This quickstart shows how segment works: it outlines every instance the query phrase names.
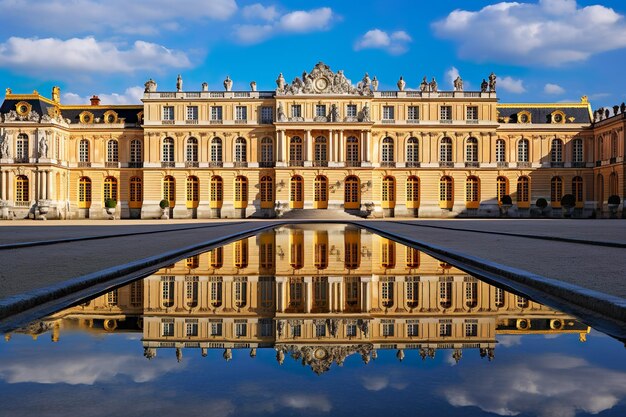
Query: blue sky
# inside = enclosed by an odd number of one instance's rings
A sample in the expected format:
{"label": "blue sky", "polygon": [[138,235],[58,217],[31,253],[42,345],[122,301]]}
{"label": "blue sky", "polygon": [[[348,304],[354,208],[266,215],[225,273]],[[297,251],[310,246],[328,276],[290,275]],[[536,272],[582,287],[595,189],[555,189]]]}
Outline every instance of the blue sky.
{"label": "blue sky", "polygon": [[51,0],[44,2],[32,0],[0,0],[0,88],[12,87],[14,92],[31,92],[34,88],[48,96],[52,85],[61,85],[64,103],[86,102],[90,94],[99,94],[105,103],[138,103],[146,80],[151,77],[157,81],[160,90],[174,90],[176,74],[182,73],[185,90],[199,90],[202,82],[207,81],[211,89],[222,89],[222,80],[229,74],[234,81],[234,89],[249,89],[249,81],[256,80],[260,89],[273,89],[279,71],[289,80],[323,60],[335,70],[342,69],[353,82],[360,80],[365,72],[378,77],[381,89],[392,89],[401,74],[410,88],[417,88],[423,76],[436,77],[442,89],[451,88],[450,80],[458,73],[464,78],[466,89],[476,88],[492,70],[498,75],[498,92],[502,102],[543,102],[578,101],[582,95],[588,95],[595,107],[620,103],[626,99],[626,78],[622,75],[626,62],[626,4],[618,0],[521,0],[517,3],[480,0],[400,1],[396,0],[330,1],[180,0],[173,2],[166,0]]}

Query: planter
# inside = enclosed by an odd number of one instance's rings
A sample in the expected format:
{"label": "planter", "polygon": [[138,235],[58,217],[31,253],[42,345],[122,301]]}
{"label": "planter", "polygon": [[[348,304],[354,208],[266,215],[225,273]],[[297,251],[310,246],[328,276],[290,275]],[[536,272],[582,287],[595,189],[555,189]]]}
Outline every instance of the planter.
{"label": "planter", "polygon": [[610,218],[614,219],[617,218],[617,214],[619,206],[619,204],[608,204],[608,208],[610,213]]}
{"label": "planter", "polygon": [[169,208],[162,208],[161,211],[162,213],[160,219],[165,219],[163,220],[169,219]]}
{"label": "planter", "polygon": [[105,210],[108,216],[109,220],[114,220],[115,218],[115,216],[116,208],[112,207],[106,207]]}
{"label": "planter", "polygon": [[47,217],[46,217],[49,212],[50,208],[49,203],[48,201],[40,201],[39,203],[38,201],[37,209],[41,220],[47,220]]}

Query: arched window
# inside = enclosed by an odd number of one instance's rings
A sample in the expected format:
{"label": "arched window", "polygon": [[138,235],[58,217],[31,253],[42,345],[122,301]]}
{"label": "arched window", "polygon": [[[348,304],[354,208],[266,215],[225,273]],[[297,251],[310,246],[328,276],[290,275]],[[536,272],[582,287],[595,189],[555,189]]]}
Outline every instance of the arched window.
{"label": "arched window", "polygon": [[[223,294],[223,277],[209,277],[210,289],[209,300],[213,308],[218,308],[222,306]],[[220,324],[219,332],[212,332],[212,334],[221,335],[221,322]]]}
{"label": "arched window", "polygon": [[328,166],[327,143],[327,139],[322,136],[318,136],[315,140],[314,145],[315,149],[314,150],[314,166]]}
{"label": "arched window", "polygon": [[563,182],[561,177],[556,176],[551,178],[551,203],[552,207],[557,207],[555,208],[561,207],[561,199],[563,195]]}
{"label": "arched window", "polygon": [[185,277],[185,303],[188,308],[193,308],[197,307],[198,303],[199,283],[199,279],[196,275],[191,277]]}
{"label": "arched window", "polygon": [[175,295],[175,276],[161,276],[161,299],[163,307],[171,307],[174,305]]}
{"label": "arched window", "polygon": [[313,297],[312,310],[319,312],[325,312],[328,307],[328,285],[329,285],[327,277],[313,277],[312,281],[313,291]]}
{"label": "arched window", "polygon": [[497,139],[496,142],[496,162],[498,163],[502,163],[506,162],[506,144],[505,140],[501,139]]}
{"label": "arched window", "polygon": [[135,164],[143,162],[142,151],[142,143],[140,140],[136,139],[131,141],[130,146],[130,163]]}
{"label": "arched window", "polygon": [[419,303],[419,289],[420,277],[405,277],[405,292],[406,296],[407,306],[411,309],[418,307]]}
{"label": "arched window", "polygon": [[386,137],[382,140],[381,159],[381,166],[394,166],[395,164],[394,144],[394,140],[390,137]]}
{"label": "arched window", "polygon": [[237,176],[235,179],[235,198],[234,205],[236,209],[242,209],[247,207],[248,201],[248,181],[246,177],[242,176]]}
{"label": "arched window", "polygon": [[170,208],[174,207],[175,203],[175,181],[174,177],[170,176],[166,176],[163,180],[163,199],[168,201]]}
{"label": "arched window", "polygon": [[448,137],[441,138],[440,147],[439,160],[440,162],[444,162],[451,163],[453,159],[452,158],[452,139]]}
{"label": "arched window", "polygon": [[361,283],[359,277],[350,276],[346,276],[344,279],[345,292],[346,304],[346,310],[353,311],[360,311],[358,307],[360,298],[360,291]]}
{"label": "arched window", "polygon": [[410,137],[407,141],[406,156],[406,167],[418,167],[420,162],[419,153],[419,144],[418,139],[414,137]]}
{"label": "arched window", "polygon": [[572,193],[575,198],[577,208],[582,208],[584,205],[583,184],[583,180],[581,176],[577,176],[572,179]]}
{"label": "arched window", "polygon": [[173,163],[175,159],[174,148],[174,139],[169,137],[168,137],[163,140],[162,149],[162,162],[166,162]]}
{"label": "arched window", "polygon": [[274,154],[273,139],[269,137],[264,137],[261,141],[261,154],[260,163],[261,161],[260,167],[274,167]]}
{"label": "arched window", "polygon": [[302,306],[303,296],[303,284],[302,278],[289,278],[289,292],[288,296],[289,300],[289,308],[293,309],[297,309]]}
{"label": "arched window", "polygon": [[551,162],[554,163],[562,163],[563,161],[563,144],[562,140],[558,139],[553,139],[551,143]]}
{"label": "arched window", "polygon": [[384,176],[382,183],[382,208],[395,208],[395,178],[390,176]]}
{"label": "arched window", "polygon": [[464,283],[465,289],[465,303],[466,307],[471,308],[475,308],[478,303],[478,282],[474,279],[469,279],[467,277]]}
{"label": "arched window", "polygon": [[211,268],[218,269],[222,267],[223,265],[223,247],[217,247],[219,248],[212,249],[210,252],[210,264]]}
{"label": "arched window", "polygon": [[407,208],[419,208],[419,178],[415,176],[410,176],[407,178],[406,191],[406,204]]}
{"label": "arched window", "polygon": [[115,140],[109,140],[107,143],[107,162],[117,163],[119,160],[119,146],[117,141]]}
{"label": "arched window", "polygon": [[273,178],[268,175],[261,177],[260,182],[260,200],[261,208],[268,208],[270,209],[274,207],[273,182]]}
{"label": "arched window", "polygon": [[578,138],[573,140],[573,144],[572,149],[573,153],[572,157],[572,161],[575,163],[583,163],[584,159],[583,147],[583,143],[582,139]]}
{"label": "arched window", "polygon": [[194,163],[198,162],[198,141],[196,138],[192,137],[187,139],[186,148],[186,162],[189,162]]}
{"label": "arched window", "polygon": [[241,166],[245,166],[247,163],[247,142],[245,138],[240,137],[235,140],[235,152],[234,161],[237,165]]}
{"label": "arched window", "polygon": [[496,192],[497,194],[497,198],[498,204],[502,204],[502,197],[506,195],[509,195],[509,187],[508,180],[506,177],[502,176],[498,176],[496,180],[496,184],[497,188]]}
{"label": "arched window", "polygon": [[222,139],[216,137],[211,140],[210,151],[210,166],[222,166],[223,162]]}
{"label": "arched window", "polygon": [[297,270],[303,268],[304,264],[304,234],[302,230],[297,230],[291,229],[289,236],[289,244],[290,250],[289,261],[292,268]]}
{"label": "arched window", "polygon": [[91,204],[92,196],[92,184],[90,178],[86,177],[79,177],[78,198],[78,208],[90,208]]}
{"label": "arched window", "polygon": [[82,163],[88,162],[90,161],[89,146],[89,141],[86,139],[81,139],[79,143],[79,162],[84,162]]}
{"label": "arched window", "polygon": [[244,238],[235,242],[234,249],[234,259],[235,267],[239,269],[248,268],[248,239]]}
{"label": "arched window", "polygon": [[353,175],[346,177],[345,181],[344,194],[344,209],[360,209],[360,183],[358,177]]}
{"label": "arched window", "polygon": [[380,292],[381,300],[383,307],[388,308],[393,307],[394,303],[394,287],[395,281],[394,277],[382,277],[380,284]]}
{"label": "arched window", "polygon": [[450,308],[452,305],[452,288],[453,282],[446,280],[444,281],[440,281],[439,290],[439,304],[441,308]]}
{"label": "arched window", "polygon": [[314,246],[315,264],[315,268],[319,270],[328,268],[328,231],[324,230],[325,231],[316,231],[314,235]]}
{"label": "arched window", "polygon": [[618,195],[618,177],[616,173],[612,172],[609,176],[609,196],[614,195]]}
{"label": "arched window", "polygon": [[304,186],[302,176],[296,175],[291,178],[290,183],[290,207],[292,208],[299,209],[303,208]]}
{"label": "arched window", "polygon": [[479,208],[480,202],[480,189],[479,184],[480,186],[479,179],[475,176],[469,176],[466,180],[466,207],[468,208],[475,209]]}
{"label": "arched window", "polygon": [[491,287],[494,291],[494,302],[495,306],[499,308],[504,307],[505,303],[505,293],[503,289],[495,287]]}
{"label": "arched window", "polygon": [[603,176],[602,174],[598,174],[597,179],[597,188],[596,186],[597,194],[597,200],[600,206],[600,208],[602,208],[604,201],[604,181]]}
{"label": "arched window", "polygon": [[318,175],[315,179],[314,188],[314,208],[321,209],[327,208],[328,202],[328,181],[327,177],[322,175]]}
{"label": "arched window", "polygon": [[529,141],[526,139],[520,139],[518,143],[518,162],[529,162]]}
{"label": "arched window", "polygon": [[598,135],[598,160],[604,160],[605,153],[604,152],[604,138],[601,134],[599,137]]}
{"label": "arched window", "polygon": [[395,242],[385,238],[381,238],[381,267],[387,269],[395,267],[396,263],[396,253],[395,251],[396,247]]}
{"label": "arched window", "polygon": [[348,167],[360,166],[360,159],[361,161],[360,155],[359,142],[357,138],[353,136],[351,136],[346,139],[346,162]]}
{"label": "arched window", "polygon": [[518,178],[517,185],[517,206],[521,208],[530,208],[530,179],[526,176],[522,176]]}
{"label": "arched window", "polygon": [[467,139],[466,146],[466,162],[471,163],[477,163],[478,161],[478,141],[475,137],[471,137]]}
{"label": "arched window", "polygon": [[303,166],[303,145],[302,140],[299,136],[295,136],[290,139],[289,154],[289,166]]}
{"label": "arched window", "polygon": [[103,196],[105,202],[110,199],[118,202],[118,194],[117,179],[111,176],[105,177],[104,184]]}
{"label": "arched window", "polygon": [[[247,290],[248,286],[247,277],[234,277],[234,303],[237,308],[244,308],[247,304]],[[247,249],[247,243],[246,245],[246,251]],[[247,265],[247,259],[246,262]]]}
{"label": "arched window", "polygon": [[199,201],[199,181],[198,177],[194,176],[190,176],[187,178],[186,191],[186,207],[192,209],[198,207]]}
{"label": "arched window", "polygon": [[30,203],[29,194],[29,181],[26,175],[18,175],[16,178],[16,183],[15,204],[18,206],[26,206]]}
{"label": "arched window", "polygon": [[406,249],[406,264],[407,268],[412,269],[414,269],[419,268],[420,262],[420,251],[417,249],[407,246]]}
{"label": "arched window", "polygon": [[210,208],[221,208],[223,203],[223,179],[219,176],[214,176],[211,178],[210,189]]}
{"label": "arched window", "polygon": [[135,177],[131,177],[130,182],[130,189],[129,208],[141,208],[142,205],[143,195],[142,179],[136,176]]}
{"label": "arched window", "polygon": [[443,176],[440,180],[440,189],[439,202],[440,208],[447,209],[452,209],[453,205],[453,200],[454,196],[453,189],[453,179],[448,176]]}
{"label": "arched window", "polygon": [[616,158],[618,153],[618,136],[617,132],[613,132],[611,136],[611,158]]}
{"label": "arched window", "polygon": [[360,264],[360,251],[361,247],[360,242],[361,230],[352,228],[346,228],[344,236],[344,262],[345,268],[349,270],[353,270],[359,268]]}
{"label": "arched window", "polygon": [[29,160],[29,140],[28,135],[22,133],[18,134],[16,144],[16,160],[25,162]]}

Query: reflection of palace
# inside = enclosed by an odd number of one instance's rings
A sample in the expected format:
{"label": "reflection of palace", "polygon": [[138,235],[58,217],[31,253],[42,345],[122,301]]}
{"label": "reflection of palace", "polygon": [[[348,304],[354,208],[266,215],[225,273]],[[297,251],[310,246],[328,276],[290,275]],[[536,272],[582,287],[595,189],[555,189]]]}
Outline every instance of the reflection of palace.
{"label": "reflection of palace", "polygon": [[[230,360],[232,349],[249,348],[254,356],[257,347],[274,347],[281,363],[287,353],[299,358],[319,372],[326,370],[332,362],[341,363],[347,355],[357,353],[367,362],[381,349],[397,349],[398,358],[403,359],[406,350],[417,350],[422,357],[434,356],[436,349],[453,349],[455,359],[460,360],[462,349],[478,349],[481,356],[493,357],[497,334],[578,333],[583,341],[589,328],[573,318],[516,295],[489,285],[416,250],[355,228],[328,225],[324,230],[283,228],[246,239],[176,263],[144,279],[113,291],[84,304],[53,315],[42,328],[56,327],[53,337],[58,338],[59,327],[78,325],[107,331],[142,330],[146,357],[153,357],[159,348],[176,348],[177,355],[182,355],[182,348],[199,348],[204,356],[212,348],[224,349],[225,358]],[[259,254],[252,257],[253,250],[257,245]]]}
{"label": "reflection of palace", "polygon": [[[409,90],[402,78],[394,90],[378,91],[378,81],[366,75],[356,86],[321,62],[308,73],[288,84],[280,74],[275,91],[238,91],[232,91],[232,79],[225,80],[223,91],[210,91],[205,83],[200,91],[183,91],[180,79],[176,91],[158,91],[155,81],[147,81],[142,105],[107,105],[94,95],[90,105],[63,105],[56,86],[50,99],[34,94],[14,94],[9,88],[0,110],[0,200],[3,217],[24,217],[46,212],[49,217],[72,218],[114,216],[125,218],[153,218],[161,215],[160,200],[168,200],[171,217],[271,217],[291,209],[340,209],[363,215],[372,211],[377,216],[498,216],[503,195],[513,197],[510,215],[525,217],[538,213],[537,200],[544,197],[550,205],[541,211],[560,217],[562,195],[574,195],[576,216],[607,215],[619,208],[608,201],[611,194],[624,198],[624,106],[593,117],[586,96],[579,103],[526,104],[498,104],[494,78],[476,91],[465,91],[459,79],[453,91],[439,91],[435,84],[422,84],[420,91]],[[105,200],[120,202],[105,215]]]}

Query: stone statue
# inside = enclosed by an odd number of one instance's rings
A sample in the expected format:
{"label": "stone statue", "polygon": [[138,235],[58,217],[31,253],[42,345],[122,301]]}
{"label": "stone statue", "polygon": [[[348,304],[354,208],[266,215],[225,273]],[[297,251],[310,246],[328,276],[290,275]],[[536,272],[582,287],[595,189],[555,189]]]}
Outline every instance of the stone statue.
{"label": "stone statue", "polygon": [[620,110],[622,114],[625,113],[626,113],[626,103],[622,102],[620,106]]}
{"label": "stone statue", "polygon": [[284,111],[284,109],[282,105],[282,103],[279,103],[277,111],[277,120],[280,122],[285,122],[287,121],[287,117]]}
{"label": "stone statue", "polygon": [[180,74],[178,74],[176,85],[177,92],[181,92],[183,87],[183,82],[182,78]]}
{"label": "stone statue", "polygon": [[361,121],[364,122],[370,122],[370,110],[368,104],[366,103],[363,108],[361,112]]}
{"label": "stone statue", "polygon": [[14,110],[10,110],[9,112],[4,115],[4,121],[15,121],[18,119],[18,115],[16,111]]}
{"label": "stone statue", "polygon": [[481,92],[487,92],[488,87],[488,83],[484,78],[481,84]]}
{"label": "stone statue", "polygon": [[370,84],[371,84],[371,80],[367,72],[366,72],[362,80],[363,89],[364,88],[369,88]]}
{"label": "stone statue", "polygon": [[27,118],[28,121],[37,122],[39,122],[41,118],[39,114],[36,111],[32,110],[31,110],[28,115]]}
{"label": "stone statue", "polygon": [[489,76],[489,92],[495,92],[496,90],[496,81],[497,77],[496,77],[495,73],[492,72]]}
{"label": "stone statue", "polygon": [[227,76],[223,83],[225,90],[226,91],[228,92],[232,90],[232,86],[233,82],[230,78],[231,77]]}
{"label": "stone statue", "polygon": [[329,119],[330,122],[338,122],[339,120],[339,114],[338,109],[336,104],[332,104],[331,107],[331,109]]}
{"label": "stone statue", "polygon": [[374,91],[378,91],[379,82],[376,76],[373,77],[371,85],[372,85],[372,90]]}
{"label": "stone statue", "polygon": [[282,336],[284,327],[284,323],[283,320],[277,320],[277,334],[279,337]]}
{"label": "stone statue", "polygon": [[420,90],[421,92],[425,92],[428,91],[429,85],[428,81],[426,76],[424,76],[422,81],[420,84]]}
{"label": "stone statue", "polygon": [[5,95],[11,95],[12,93],[12,92],[11,88],[6,88],[5,93]]}
{"label": "stone statue", "polygon": [[458,77],[454,80],[454,90],[459,92],[463,91],[463,81],[460,76],[456,76]]}
{"label": "stone statue", "polygon": [[280,73],[276,81],[277,86],[277,90],[281,92],[284,91],[285,87],[285,81],[284,77],[282,73]]}
{"label": "stone statue", "polygon": [[203,92],[207,92],[208,90],[208,83],[204,82],[202,84],[202,90]]}
{"label": "stone statue", "polygon": [[46,136],[43,132],[39,140],[39,157],[42,158],[47,158],[48,156],[48,141]]}
{"label": "stone statue", "polygon": [[619,110],[619,106],[618,105],[614,105],[613,107],[614,115],[617,115]]}
{"label": "stone statue", "polygon": [[56,103],[60,103],[60,88],[57,86],[53,86],[52,91],[52,100]]}
{"label": "stone statue", "polygon": [[605,117],[607,120],[610,116],[610,113],[608,108],[606,109],[605,110]]}
{"label": "stone statue", "polygon": [[150,79],[144,84],[145,86],[144,93],[148,93],[155,92],[157,88],[157,84],[154,80]]}
{"label": "stone statue", "polygon": [[10,151],[9,140],[7,132],[3,132],[1,136],[0,137],[0,158],[10,158]]}
{"label": "stone statue", "polygon": [[430,89],[430,91],[435,92],[439,91],[438,90],[438,85],[436,80],[434,76],[432,79],[432,80],[429,85]]}
{"label": "stone statue", "polygon": [[257,85],[256,81],[251,81],[250,83],[251,91],[255,92],[256,90],[257,92]]}
{"label": "stone statue", "polygon": [[397,81],[397,86],[399,90],[400,91],[404,91],[405,85],[406,87],[406,82],[404,81],[402,76],[400,76],[400,78],[398,82]]}

